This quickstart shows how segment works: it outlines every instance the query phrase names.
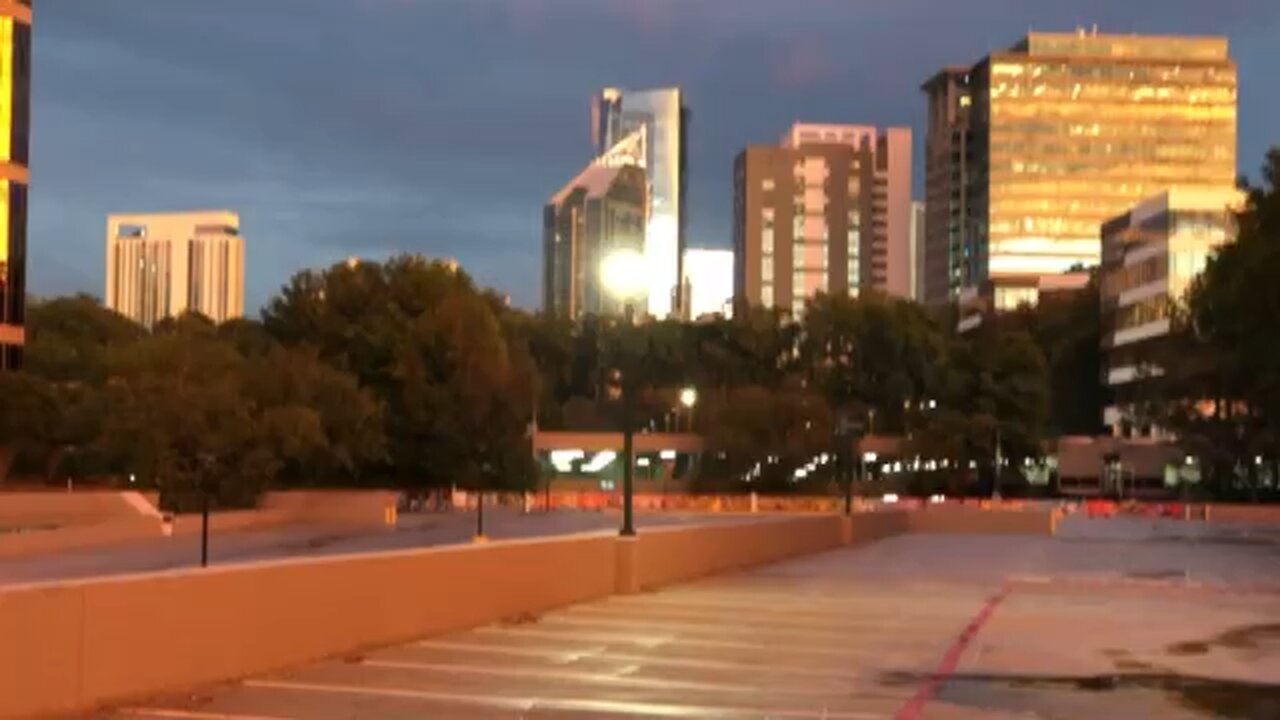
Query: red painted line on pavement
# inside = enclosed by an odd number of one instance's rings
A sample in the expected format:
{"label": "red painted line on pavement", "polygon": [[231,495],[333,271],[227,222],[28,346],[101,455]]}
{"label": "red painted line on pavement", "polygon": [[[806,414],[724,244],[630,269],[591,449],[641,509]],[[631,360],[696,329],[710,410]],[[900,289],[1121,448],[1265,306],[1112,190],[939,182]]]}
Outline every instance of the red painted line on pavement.
{"label": "red painted line on pavement", "polygon": [[947,650],[937,668],[917,691],[895,715],[895,720],[918,720],[926,704],[934,698],[941,686],[955,671],[962,655],[977,634],[993,614],[996,608],[1011,592],[1011,587],[1007,583],[986,600],[975,615],[956,638]]}

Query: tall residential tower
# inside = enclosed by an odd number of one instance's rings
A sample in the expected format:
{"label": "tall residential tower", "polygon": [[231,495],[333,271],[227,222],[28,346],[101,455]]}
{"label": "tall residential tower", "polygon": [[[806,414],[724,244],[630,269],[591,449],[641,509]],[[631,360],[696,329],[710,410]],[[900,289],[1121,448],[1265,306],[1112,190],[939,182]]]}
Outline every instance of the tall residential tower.
{"label": "tall residential tower", "polygon": [[911,134],[909,128],[878,128],[866,126],[796,123],[778,146],[749,146],[736,157],[734,183],[735,301],[751,305],[782,308],[798,318],[807,300],[819,293],[857,295],[862,288],[872,288],[905,298],[911,297]]}
{"label": "tall residential tower", "polygon": [[1098,34],[1081,30],[1074,33],[1031,33],[1008,50],[994,52],[967,70],[945,70],[923,86],[929,98],[926,195],[928,205],[926,295],[937,300],[953,290],[957,282],[970,286],[989,286],[995,310],[1035,301],[1039,277],[1100,263],[1100,226],[1140,200],[1168,190],[1215,190],[1233,182],[1236,172],[1236,70],[1225,38]]}
{"label": "tall residential tower", "polygon": [[9,0],[0,4],[0,206],[0,351],[0,370],[18,368],[21,364],[25,338],[24,325],[25,316],[28,185],[28,158],[30,118],[31,44],[31,0]]}
{"label": "tall residential tower", "polygon": [[643,129],[646,136],[644,166],[648,179],[648,209],[644,235],[645,274],[649,286],[647,304],[648,313],[658,318],[665,318],[678,312],[679,288],[682,276],[681,264],[685,247],[685,196],[687,181],[687,127],[690,115],[684,105],[682,91],[676,87],[636,91],[606,88],[592,99],[592,140],[597,156],[612,151],[623,140]]}
{"label": "tall residential tower", "polygon": [[107,260],[105,305],[149,328],[161,320],[190,311],[200,313],[218,323],[244,315],[244,252],[237,213],[222,210],[153,214],[112,214],[107,219]]}

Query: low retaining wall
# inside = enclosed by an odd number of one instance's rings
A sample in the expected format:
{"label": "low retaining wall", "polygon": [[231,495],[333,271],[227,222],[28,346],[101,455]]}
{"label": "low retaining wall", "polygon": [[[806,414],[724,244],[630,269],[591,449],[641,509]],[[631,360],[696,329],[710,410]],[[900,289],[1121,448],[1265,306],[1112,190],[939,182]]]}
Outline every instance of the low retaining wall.
{"label": "low retaining wall", "polygon": [[310,661],[537,613],[622,592],[650,588],[916,530],[936,532],[1044,532],[1046,517],[1016,519],[1017,512],[931,509],[917,512],[889,510],[847,516],[813,515],[648,531],[628,539],[605,533],[328,557],[285,560],[2,588],[0,596],[0,719],[89,712],[96,708],[282,669]]}
{"label": "low retaining wall", "polygon": [[765,564],[792,557],[836,548],[842,545],[844,517],[822,516],[691,527],[652,529],[632,540],[620,540],[620,566],[628,571],[619,573],[619,592],[625,592],[653,588],[699,577]]}
{"label": "low retaining wall", "polygon": [[1014,534],[1053,535],[1056,531],[1057,513],[1052,509],[992,510],[953,505],[929,505],[908,514],[908,528],[910,532],[933,533],[981,534]]}
{"label": "low retaining wall", "polygon": [[360,525],[387,525],[390,519],[392,525],[400,493],[393,491],[367,490],[294,490],[290,491],[269,492],[263,498],[259,509],[280,512],[287,516],[290,522]]}
{"label": "low retaining wall", "polygon": [[115,491],[85,491],[69,492],[51,489],[47,491],[0,492],[0,527],[49,526],[62,526],[95,524],[110,519],[137,517],[140,513],[126,500],[124,493]]}
{"label": "low retaining wall", "polygon": [[1201,517],[1210,522],[1233,523],[1256,523],[1280,525],[1280,504],[1274,504],[1262,505],[1214,503],[1201,506],[1199,513],[1192,511],[1191,518]]}
{"label": "low retaining wall", "polygon": [[100,706],[269,671],[312,660],[403,641],[603,597],[614,591],[615,537],[598,535],[243,565],[11,588],[0,592],[0,718],[14,718],[87,711]]}
{"label": "low retaining wall", "polygon": [[851,516],[845,527],[846,536],[845,545],[863,545],[890,536],[904,533],[909,531],[909,512],[902,510],[886,510],[884,511],[859,513]]}

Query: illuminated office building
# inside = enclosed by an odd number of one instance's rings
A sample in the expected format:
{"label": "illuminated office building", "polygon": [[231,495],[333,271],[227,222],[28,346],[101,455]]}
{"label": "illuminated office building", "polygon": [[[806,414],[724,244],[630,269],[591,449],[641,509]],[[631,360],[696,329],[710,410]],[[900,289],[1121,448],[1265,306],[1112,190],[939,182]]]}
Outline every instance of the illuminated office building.
{"label": "illuminated office building", "polygon": [[[550,198],[544,209],[543,242],[543,310],[549,314],[576,319],[586,314],[618,314],[624,304],[603,286],[602,265],[612,252],[621,251],[644,252],[647,182],[644,169],[638,165],[614,161],[624,148],[635,146],[628,140],[623,140],[619,153],[609,153],[593,162]],[[637,267],[635,272],[644,273],[644,267]]]}
{"label": "illuminated office building", "polygon": [[926,186],[929,218],[948,218],[947,230],[935,227],[928,243],[926,294],[936,300],[943,293],[940,279],[945,266],[948,295],[961,286],[980,286],[990,281],[996,310],[1036,301],[1038,277],[1100,262],[1099,227],[1140,200],[1166,190],[1216,189],[1233,182],[1236,172],[1236,73],[1225,38],[1099,34],[1095,32],[1031,33],[1011,49],[992,53],[968,70],[945,70],[923,86],[930,102]]}
{"label": "illuminated office building", "polygon": [[1158,386],[1163,371],[1152,359],[1170,332],[1172,305],[1183,300],[1193,280],[1204,270],[1214,249],[1235,239],[1235,213],[1244,205],[1243,193],[1227,185],[1218,189],[1168,191],[1138,203],[1128,212],[1105,223],[1102,228],[1102,274],[1100,286],[1104,328],[1102,347],[1105,357],[1105,378],[1117,402],[1106,410],[1104,422],[1122,436],[1162,436],[1159,428],[1143,425],[1133,410],[1151,387]]}
{"label": "illuminated office building", "polygon": [[866,126],[796,123],[778,146],[749,146],[736,157],[734,181],[735,300],[750,305],[782,309],[799,318],[807,301],[818,293],[855,295],[867,287],[905,298],[911,297],[911,134],[909,128],[878,128]]}
{"label": "illuminated office building", "polygon": [[592,100],[592,140],[597,156],[611,151],[624,139],[643,129],[646,134],[644,165],[648,180],[648,208],[643,249],[646,265],[644,269],[648,282],[647,311],[655,317],[665,318],[678,312],[677,304],[685,239],[685,190],[687,183],[687,157],[686,136],[689,114],[683,103],[683,92],[677,88],[665,88],[637,91],[605,88]]}
{"label": "illuminated office building", "polygon": [[197,312],[218,323],[244,315],[244,245],[239,230],[239,216],[234,212],[218,210],[169,213],[109,215],[107,223],[107,261],[105,305],[148,328],[161,320],[190,312]]}
{"label": "illuminated office building", "polygon": [[0,2],[0,203],[4,206],[0,213],[0,370],[17,368],[21,366],[25,336],[26,257],[29,160],[31,53],[32,32],[30,0]]}

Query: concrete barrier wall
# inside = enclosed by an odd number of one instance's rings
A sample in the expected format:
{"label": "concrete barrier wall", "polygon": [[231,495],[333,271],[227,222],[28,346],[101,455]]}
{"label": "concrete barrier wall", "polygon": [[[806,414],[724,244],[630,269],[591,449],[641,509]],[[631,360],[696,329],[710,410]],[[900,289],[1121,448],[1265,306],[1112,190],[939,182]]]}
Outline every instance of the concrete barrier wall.
{"label": "concrete barrier wall", "polygon": [[[820,516],[746,522],[742,523],[648,530],[634,542],[629,574],[626,559],[620,559],[620,590],[646,589],[713,574],[765,564],[787,558],[837,548],[843,543],[842,518],[835,516]],[[628,580],[635,584],[627,588]],[[619,548],[625,558],[626,550]]]}
{"label": "concrete barrier wall", "polygon": [[933,505],[908,513],[908,526],[910,531],[928,533],[987,534],[1016,534],[1053,535],[1056,527],[1056,513],[1049,509],[993,510],[951,505]]}
{"label": "concrete barrier wall", "polygon": [[615,539],[611,534],[266,563],[129,576],[100,580],[14,587],[0,591],[0,718],[13,718],[74,712],[282,668],[307,661],[464,628],[607,596],[615,589]]}
{"label": "concrete barrier wall", "polygon": [[1256,523],[1280,525],[1280,504],[1262,505],[1214,503],[1202,506],[1198,512],[1192,511],[1192,518],[1202,517],[1211,522],[1230,523]]}
{"label": "concrete barrier wall", "polygon": [[[230,532],[278,526],[289,523],[293,518],[283,510],[244,510],[242,511],[224,511],[210,514],[210,532]],[[198,513],[172,516],[173,535],[182,535],[197,534],[201,532],[202,518]]]}
{"label": "concrete barrier wall", "polygon": [[0,527],[58,526],[92,524],[106,519],[135,517],[139,514],[124,498],[122,493],[114,491],[95,491],[67,492],[60,490],[44,491],[0,492]]}
{"label": "concrete barrier wall", "polygon": [[392,491],[370,490],[293,490],[267,493],[260,504],[261,509],[281,512],[289,516],[290,522],[315,522],[357,525],[386,525],[387,511],[396,509],[399,493]]}
{"label": "concrete barrier wall", "polygon": [[909,528],[909,512],[901,510],[886,510],[884,511],[859,513],[850,516],[847,525],[846,545],[862,545],[887,537],[907,532]]}
{"label": "concrete barrier wall", "polygon": [[1051,526],[1049,514],[934,508],[923,511],[888,510],[844,516],[781,517],[740,523],[650,530],[630,539],[605,533],[401,551],[275,561],[2,588],[0,596],[0,719],[88,712],[96,708],[268,672],[311,661],[540,612],[609,595],[650,588],[873,540],[911,530],[930,532],[1047,532]]}

